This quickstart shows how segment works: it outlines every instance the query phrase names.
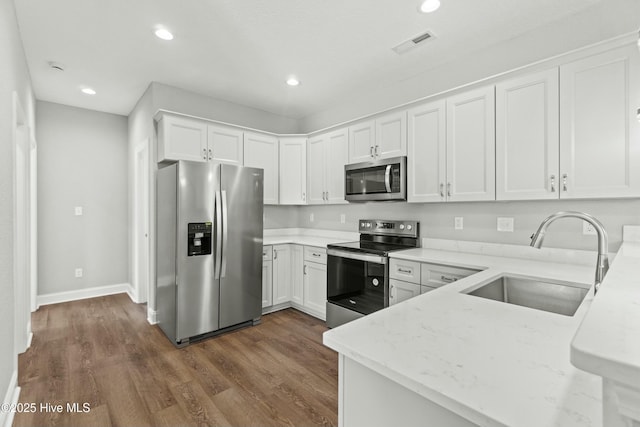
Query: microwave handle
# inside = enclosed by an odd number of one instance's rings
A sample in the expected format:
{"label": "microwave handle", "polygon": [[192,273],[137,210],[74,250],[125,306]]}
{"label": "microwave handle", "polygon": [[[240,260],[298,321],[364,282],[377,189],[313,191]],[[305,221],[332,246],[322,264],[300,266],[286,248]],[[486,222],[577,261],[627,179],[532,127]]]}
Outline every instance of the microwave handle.
{"label": "microwave handle", "polygon": [[391,173],[392,165],[388,165],[386,166],[385,177],[385,181],[386,191],[387,193],[391,193]]}

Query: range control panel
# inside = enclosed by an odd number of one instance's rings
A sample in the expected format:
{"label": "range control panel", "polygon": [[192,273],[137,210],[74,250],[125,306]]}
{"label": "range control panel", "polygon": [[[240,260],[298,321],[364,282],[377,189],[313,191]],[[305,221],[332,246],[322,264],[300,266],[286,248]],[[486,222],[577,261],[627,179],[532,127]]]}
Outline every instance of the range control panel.
{"label": "range control panel", "polygon": [[359,232],[365,234],[393,235],[396,236],[419,237],[419,221],[401,220],[402,221],[393,220],[373,220],[361,219],[359,222]]}

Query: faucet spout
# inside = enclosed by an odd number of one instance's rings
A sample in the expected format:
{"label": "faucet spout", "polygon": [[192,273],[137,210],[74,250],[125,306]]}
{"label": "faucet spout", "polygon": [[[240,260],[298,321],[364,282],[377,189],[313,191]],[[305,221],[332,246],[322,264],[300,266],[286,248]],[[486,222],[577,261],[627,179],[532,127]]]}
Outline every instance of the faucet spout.
{"label": "faucet spout", "polygon": [[531,237],[531,246],[539,249],[542,245],[547,229],[551,223],[560,218],[564,218],[569,217],[581,219],[591,224],[594,228],[596,232],[598,241],[598,253],[595,277],[595,282],[594,293],[597,292],[609,268],[608,251],[608,236],[601,222],[594,217],[586,213],[573,211],[566,211],[564,212],[558,212],[549,216],[543,220],[538,229]]}

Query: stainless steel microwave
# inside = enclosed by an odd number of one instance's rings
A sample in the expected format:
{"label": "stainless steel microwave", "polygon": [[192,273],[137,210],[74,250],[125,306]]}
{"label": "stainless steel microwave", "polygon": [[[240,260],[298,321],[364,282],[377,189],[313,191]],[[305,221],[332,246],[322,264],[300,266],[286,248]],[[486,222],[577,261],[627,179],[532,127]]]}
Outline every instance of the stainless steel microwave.
{"label": "stainless steel microwave", "polygon": [[350,202],[381,201],[389,201],[394,200],[399,201],[406,200],[406,166],[407,160],[406,156],[398,157],[354,164],[345,165],[345,199]]}

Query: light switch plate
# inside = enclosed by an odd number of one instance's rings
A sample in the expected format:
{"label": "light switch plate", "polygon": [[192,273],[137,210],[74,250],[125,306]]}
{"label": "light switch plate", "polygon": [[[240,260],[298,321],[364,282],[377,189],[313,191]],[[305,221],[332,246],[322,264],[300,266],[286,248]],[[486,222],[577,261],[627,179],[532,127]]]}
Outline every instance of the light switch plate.
{"label": "light switch plate", "polygon": [[75,276],[76,278],[80,278],[83,277],[83,269],[81,268],[76,268],[75,271]]}
{"label": "light switch plate", "polygon": [[76,206],[75,209],[75,214],[76,216],[80,216],[83,215],[83,210],[82,206]]}
{"label": "light switch plate", "polygon": [[503,232],[513,232],[514,230],[514,218],[510,217],[498,217],[497,220],[497,230]]}
{"label": "light switch plate", "polygon": [[310,213],[309,220],[310,222],[314,222],[314,213]]}
{"label": "light switch plate", "polygon": [[341,214],[340,216],[340,220],[341,224],[345,224],[346,222],[346,216],[345,214]]}
{"label": "light switch plate", "polygon": [[463,217],[455,217],[454,220],[454,229],[457,230],[462,230],[464,226],[463,223]]}

